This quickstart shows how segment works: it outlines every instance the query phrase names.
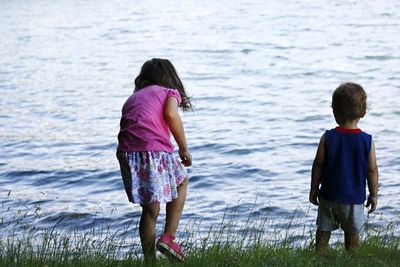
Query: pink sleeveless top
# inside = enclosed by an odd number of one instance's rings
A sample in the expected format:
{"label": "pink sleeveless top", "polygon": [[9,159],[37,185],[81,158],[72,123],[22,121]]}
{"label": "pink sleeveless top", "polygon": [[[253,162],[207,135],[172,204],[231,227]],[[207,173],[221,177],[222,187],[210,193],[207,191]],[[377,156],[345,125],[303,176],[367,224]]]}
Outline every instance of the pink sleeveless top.
{"label": "pink sleeveless top", "polygon": [[122,115],[120,123],[120,131],[118,135],[118,151],[128,152],[133,151],[165,151],[172,154],[174,148],[170,138],[170,131],[164,116],[164,106],[168,97],[175,97],[178,102],[178,106],[181,102],[181,97],[178,90],[166,88],[156,85],[150,85],[132,94],[125,103],[122,108]]}

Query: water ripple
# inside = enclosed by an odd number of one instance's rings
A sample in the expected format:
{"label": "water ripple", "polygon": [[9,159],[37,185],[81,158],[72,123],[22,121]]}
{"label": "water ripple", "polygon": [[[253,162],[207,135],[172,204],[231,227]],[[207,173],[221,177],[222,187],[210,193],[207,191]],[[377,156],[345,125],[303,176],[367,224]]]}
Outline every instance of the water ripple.
{"label": "water ripple", "polygon": [[[397,219],[399,200],[395,197],[400,187],[398,180],[400,162],[397,145],[400,130],[396,122],[400,119],[399,102],[399,50],[398,33],[400,6],[393,0],[378,3],[313,1],[309,3],[302,2],[262,1],[207,2],[203,5],[195,5],[191,2],[151,4],[145,1],[133,4],[125,0],[116,3],[102,0],[92,7],[86,2],[73,0],[64,2],[18,1],[0,1],[2,33],[0,37],[0,212],[2,221],[11,223],[21,219],[40,228],[65,226],[86,229],[107,224],[113,229],[129,227],[136,231],[140,207],[128,203],[123,187],[115,154],[120,112],[123,102],[130,95],[141,64],[150,57],[166,57],[172,60],[195,104],[195,111],[183,115],[189,147],[193,155],[193,166],[189,169],[190,183],[182,226],[197,218],[202,221],[199,231],[205,234],[211,227],[220,224],[226,212],[240,223],[252,218],[271,217],[271,231],[288,229],[287,218],[296,215],[311,229],[314,225],[316,210],[297,212],[298,208],[308,206],[307,197],[312,162],[319,139],[325,129],[336,127],[330,106],[332,91],[343,81],[353,80],[365,86],[371,108],[360,123],[362,129],[374,135],[382,179],[380,183],[382,220],[374,216],[371,227],[382,227],[389,221]],[[295,224],[294,242],[300,238],[305,226]],[[162,228],[163,213],[157,227]]]}

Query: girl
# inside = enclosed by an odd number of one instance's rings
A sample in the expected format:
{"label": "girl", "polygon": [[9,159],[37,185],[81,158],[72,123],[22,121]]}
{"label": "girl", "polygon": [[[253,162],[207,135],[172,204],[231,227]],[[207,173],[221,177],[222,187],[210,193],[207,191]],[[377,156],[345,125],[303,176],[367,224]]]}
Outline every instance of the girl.
{"label": "girl", "polygon": [[[188,150],[183,127],[178,111],[179,106],[185,111],[193,109],[191,102],[179,77],[174,67],[169,60],[165,59],[154,58],[144,63],[139,74],[135,80],[135,90],[123,105],[118,138],[119,143],[117,153],[124,185],[129,201],[140,204],[142,208],[139,230],[141,243],[145,259],[155,260],[156,222],[160,209],[160,203],[166,203],[166,221],[164,231],[157,243],[156,248],[168,257],[181,261],[185,260],[184,256],[175,239],[177,229],[181,216],[186,196],[188,177],[185,168],[192,165],[192,157]],[[181,162],[172,155],[174,148],[170,140],[170,131],[179,147],[179,154]]]}

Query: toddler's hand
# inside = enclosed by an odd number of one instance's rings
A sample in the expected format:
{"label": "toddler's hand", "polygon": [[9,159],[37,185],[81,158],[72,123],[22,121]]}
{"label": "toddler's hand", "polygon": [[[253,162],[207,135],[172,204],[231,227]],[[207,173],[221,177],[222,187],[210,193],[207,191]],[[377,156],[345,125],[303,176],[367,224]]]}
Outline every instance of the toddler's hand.
{"label": "toddler's hand", "polygon": [[192,165],[192,157],[189,151],[187,150],[179,150],[179,155],[181,159],[181,163],[186,167],[188,167]]}
{"label": "toddler's hand", "polygon": [[370,207],[368,211],[368,213],[371,213],[375,211],[377,206],[377,202],[378,196],[371,196],[371,194],[368,198],[366,205],[366,207],[367,207],[371,206]]}
{"label": "toddler's hand", "polygon": [[318,191],[316,190],[311,190],[309,196],[309,201],[313,204],[315,205],[319,205],[318,196]]}

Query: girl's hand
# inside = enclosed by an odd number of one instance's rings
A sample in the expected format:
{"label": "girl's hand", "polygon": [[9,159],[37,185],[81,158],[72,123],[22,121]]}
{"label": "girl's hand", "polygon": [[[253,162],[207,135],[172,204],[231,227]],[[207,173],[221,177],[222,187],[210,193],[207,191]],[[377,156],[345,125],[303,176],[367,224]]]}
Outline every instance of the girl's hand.
{"label": "girl's hand", "polygon": [[192,165],[192,157],[189,151],[187,150],[179,150],[179,155],[181,159],[181,163],[186,167],[188,167]]}

